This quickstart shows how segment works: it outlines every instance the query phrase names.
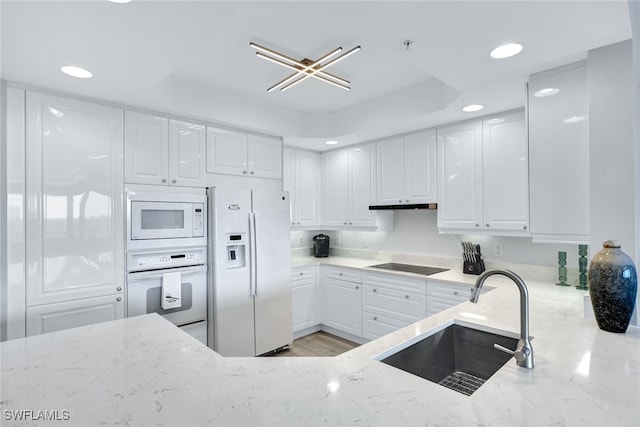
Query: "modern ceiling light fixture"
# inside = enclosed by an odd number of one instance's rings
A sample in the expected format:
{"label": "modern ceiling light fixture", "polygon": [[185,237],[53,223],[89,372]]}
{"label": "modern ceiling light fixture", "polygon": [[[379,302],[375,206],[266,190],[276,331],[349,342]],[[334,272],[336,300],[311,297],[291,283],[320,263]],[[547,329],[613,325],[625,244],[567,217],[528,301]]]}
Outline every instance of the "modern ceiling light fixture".
{"label": "modern ceiling light fixture", "polygon": [[490,52],[490,56],[495,59],[502,59],[511,57],[516,55],[520,53],[523,49],[523,45],[516,43],[509,43],[501,45],[495,48]]}
{"label": "modern ceiling light fixture", "polygon": [[346,90],[351,90],[350,81],[324,71],[327,68],[348,57],[360,50],[362,46],[357,46],[337,57],[334,56],[343,51],[341,46],[337,48],[314,61],[306,58],[299,61],[273,50],[252,42],[248,43],[252,48],[257,49],[256,56],[295,71],[294,73],[267,89],[267,92],[271,92],[279,87],[282,92],[311,77]]}

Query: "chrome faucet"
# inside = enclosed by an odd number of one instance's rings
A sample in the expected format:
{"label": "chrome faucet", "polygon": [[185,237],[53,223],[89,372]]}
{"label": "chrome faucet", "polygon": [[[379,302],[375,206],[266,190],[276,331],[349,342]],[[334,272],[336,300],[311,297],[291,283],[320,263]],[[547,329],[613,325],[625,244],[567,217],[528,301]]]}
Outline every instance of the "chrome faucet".
{"label": "chrome faucet", "polygon": [[508,277],[518,286],[520,293],[520,337],[515,352],[495,343],[494,348],[513,355],[516,360],[518,365],[532,370],[534,366],[533,355],[533,349],[530,342],[529,333],[529,311],[528,290],[523,280],[516,274],[509,270],[498,270],[490,270],[485,272],[477,279],[469,301],[473,303],[477,303],[480,292],[483,285],[487,278],[494,275],[502,275]]}

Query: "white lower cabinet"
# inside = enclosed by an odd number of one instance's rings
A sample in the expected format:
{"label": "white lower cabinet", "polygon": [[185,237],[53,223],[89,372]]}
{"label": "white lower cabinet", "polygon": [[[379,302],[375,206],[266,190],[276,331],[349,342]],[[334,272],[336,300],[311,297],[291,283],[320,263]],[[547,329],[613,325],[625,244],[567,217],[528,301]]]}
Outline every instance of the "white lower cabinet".
{"label": "white lower cabinet", "polygon": [[28,336],[51,332],[108,321],[124,318],[124,297],[120,294],[105,296],[43,305],[32,307],[27,307],[26,314],[27,319],[26,326],[26,335]]}
{"label": "white lower cabinet", "polygon": [[403,277],[395,275],[365,272],[363,279],[363,331],[362,336],[366,339],[374,339],[420,320],[426,317],[427,310],[426,281],[422,279]]}
{"label": "white lower cabinet", "polygon": [[316,266],[295,267],[292,271],[292,303],[293,331],[294,333],[319,324],[318,307],[318,289],[316,275]]}
{"label": "white lower cabinet", "polygon": [[[324,279],[323,296],[323,324],[358,337],[362,336],[362,311],[361,272],[357,270],[344,268],[332,267],[326,267]],[[332,277],[342,277],[348,280],[340,280]]]}

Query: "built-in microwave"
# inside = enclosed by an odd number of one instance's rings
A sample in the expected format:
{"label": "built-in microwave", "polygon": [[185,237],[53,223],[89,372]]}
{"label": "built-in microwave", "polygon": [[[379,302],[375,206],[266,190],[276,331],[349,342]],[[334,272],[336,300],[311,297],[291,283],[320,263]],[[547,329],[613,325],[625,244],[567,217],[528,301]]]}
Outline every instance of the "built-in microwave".
{"label": "built-in microwave", "polygon": [[127,192],[127,249],[131,250],[157,248],[191,246],[207,246],[206,234],[207,209],[206,194],[149,192]]}

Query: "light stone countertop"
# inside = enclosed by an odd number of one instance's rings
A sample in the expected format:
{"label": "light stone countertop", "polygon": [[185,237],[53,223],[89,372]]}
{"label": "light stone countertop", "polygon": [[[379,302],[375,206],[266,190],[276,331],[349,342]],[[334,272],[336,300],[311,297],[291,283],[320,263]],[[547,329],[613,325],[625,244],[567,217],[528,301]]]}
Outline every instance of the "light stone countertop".
{"label": "light stone countertop", "polygon": [[[516,334],[519,330],[519,295],[517,287],[506,279],[493,276],[485,284],[497,288],[481,296],[478,304],[464,303],[364,345],[335,358],[223,358],[156,314],[146,315],[1,343],[0,425],[53,425],[50,421],[15,422],[7,419],[8,411],[29,410],[69,411],[69,421],[57,421],[54,425],[88,426],[92,425],[237,426],[336,426],[341,425],[420,426],[639,426],[640,422],[640,328],[630,327],[625,335],[600,331],[593,320],[583,318],[583,292],[528,279],[535,368],[529,371],[509,361],[470,398],[379,362],[373,357],[454,319]],[[331,258],[321,263],[362,268],[377,261]],[[475,278],[452,271],[429,277],[444,281],[472,283]],[[307,259],[308,266],[318,262]]]}

